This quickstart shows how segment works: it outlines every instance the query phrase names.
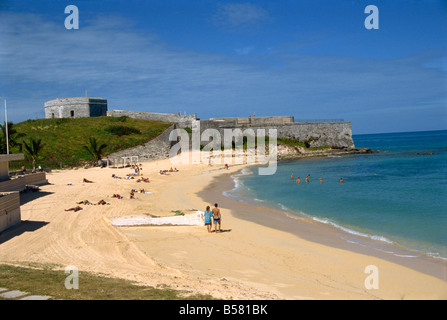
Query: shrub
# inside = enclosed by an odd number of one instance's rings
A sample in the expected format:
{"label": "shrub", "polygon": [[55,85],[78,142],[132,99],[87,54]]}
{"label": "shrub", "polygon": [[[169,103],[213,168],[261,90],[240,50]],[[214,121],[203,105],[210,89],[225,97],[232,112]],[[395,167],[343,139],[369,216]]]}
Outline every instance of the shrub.
{"label": "shrub", "polygon": [[115,135],[121,136],[126,135],[134,134],[138,134],[142,133],[138,129],[131,127],[119,125],[111,125],[105,129],[106,131]]}
{"label": "shrub", "polygon": [[129,117],[127,116],[121,116],[117,117],[111,117],[110,116],[109,121],[114,122],[126,122]]}

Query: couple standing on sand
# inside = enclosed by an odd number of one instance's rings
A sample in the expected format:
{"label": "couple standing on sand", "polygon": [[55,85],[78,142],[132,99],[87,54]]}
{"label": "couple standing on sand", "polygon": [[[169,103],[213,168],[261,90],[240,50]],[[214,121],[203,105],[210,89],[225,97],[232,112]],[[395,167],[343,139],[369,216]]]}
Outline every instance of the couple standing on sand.
{"label": "couple standing on sand", "polygon": [[215,203],[214,207],[211,212],[210,210],[210,206],[206,206],[206,211],[204,212],[205,224],[207,227],[208,232],[211,232],[212,219],[213,220],[215,229],[215,232],[217,232],[217,223],[219,226],[219,232],[221,232],[221,223],[222,219],[221,215],[220,210],[217,203]]}

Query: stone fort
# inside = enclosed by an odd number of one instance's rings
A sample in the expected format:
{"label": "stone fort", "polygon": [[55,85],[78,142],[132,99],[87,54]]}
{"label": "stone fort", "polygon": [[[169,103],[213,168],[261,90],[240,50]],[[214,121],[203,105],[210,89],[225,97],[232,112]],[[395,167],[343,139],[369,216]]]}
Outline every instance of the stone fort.
{"label": "stone fort", "polygon": [[83,97],[85,98],[68,98],[51,100],[45,103],[45,118],[72,118],[106,116],[115,117],[125,116],[133,118],[162,121],[172,123],[170,127],[159,136],[143,145],[120,151],[108,156],[114,158],[138,156],[141,161],[168,157],[170,148],[174,143],[168,139],[171,131],[178,128],[191,128],[199,122],[201,134],[205,129],[217,129],[223,137],[224,129],[253,129],[256,133],[256,129],[265,129],[267,133],[269,129],[277,129],[277,138],[301,140],[309,142],[311,147],[320,147],[327,146],[350,149],[355,148],[353,140],[351,123],[339,119],[333,120],[309,120],[295,121],[293,116],[250,117],[220,118],[211,118],[207,120],[201,120],[197,118],[196,114],[190,115],[171,114],[167,113],[141,112],[124,110],[107,110],[107,99]]}
{"label": "stone fort", "polygon": [[45,118],[75,118],[90,117],[107,116],[107,100],[102,98],[80,97],[77,98],[68,98],[56,99],[46,102],[45,103]]}

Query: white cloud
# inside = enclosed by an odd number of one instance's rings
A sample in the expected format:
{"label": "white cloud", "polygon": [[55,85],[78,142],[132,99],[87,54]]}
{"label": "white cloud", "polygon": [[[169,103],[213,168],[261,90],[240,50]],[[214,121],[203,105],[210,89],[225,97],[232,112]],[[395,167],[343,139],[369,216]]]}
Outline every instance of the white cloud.
{"label": "white cloud", "polygon": [[248,46],[246,47],[235,49],[236,54],[241,55],[248,55],[253,52],[255,48],[252,46]]}
{"label": "white cloud", "polygon": [[252,26],[262,22],[269,18],[268,12],[262,8],[258,6],[248,3],[235,3],[231,4],[225,4],[220,6],[216,14],[212,16],[212,21],[217,25],[232,28],[243,28]]}

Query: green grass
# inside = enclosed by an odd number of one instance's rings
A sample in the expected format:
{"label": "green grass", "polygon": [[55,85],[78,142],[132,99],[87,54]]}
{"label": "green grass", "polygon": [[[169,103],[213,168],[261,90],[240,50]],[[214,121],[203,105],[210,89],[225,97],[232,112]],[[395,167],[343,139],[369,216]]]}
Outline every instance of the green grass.
{"label": "green grass", "polygon": [[310,143],[313,139],[306,141],[302,141],[294,139],[281,138],[277,138],[277,143],[280,145],[284,145],[294,147],[302,147],[308,150],[318,150],[329,149],[332,147],[331,146],[311,147],[310,148]]}
{"label": "green grass", "polygon": [[[87,162],[91,161],[92,157],[82,146],[87,145],[89,136],[96,138],[99,144],[104,143],[108,145],[105,149],[105,155],[118,151],[146,143],[159,135],[172,124],[170,123],[124,117],[94,117],[92,118],[80,118],[46,119],[28,120],[20,123],[14,124],[14,128],[17,132],[27,134],[23,139],[27,140],[31,138],[37,139],[41,139],[44,146],[37,163],[47,168],[73,167],[82,165]],[[29,169],[31,165],[31,161],[26,157],[25,161],[19,161],[11,163],[10,169],[20,168],[23,163]],[[11,150],[11,153],[21,153],[17,146]]]}
{"label": "green grass", "polygon": [[[165,288],[157,288],[137,285],[129,281],[121,279],[111,278],[86,272],[79,271],[79,285],[78,289],[66,289],[65,284],[66,278],[71,275],[71,272],[66,274],[64,268],[51,265],[46,265],[34,264],[28,267],[22,267],[6,265],[0,265],[0,287],[12,290],[19,290],[34,295],[50,296],[54,299],[69,300],[181,300],[185,299],[192,300],[208,300],[213,298],[208,295],[191,295],[187,292]],[[151,276],[149,272],[148,277]]]}

